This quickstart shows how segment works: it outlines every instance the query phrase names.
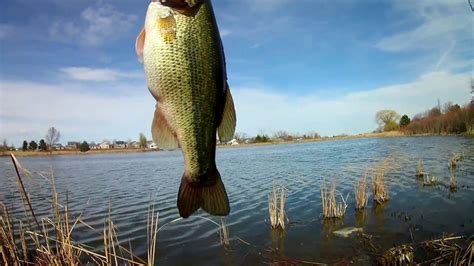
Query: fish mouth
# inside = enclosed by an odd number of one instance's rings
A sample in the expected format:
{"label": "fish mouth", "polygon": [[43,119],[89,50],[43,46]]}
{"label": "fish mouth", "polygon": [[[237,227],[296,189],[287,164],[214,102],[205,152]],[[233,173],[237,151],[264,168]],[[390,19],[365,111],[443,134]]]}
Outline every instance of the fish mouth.
{"label": "fish mouth", "polygon": [[203,1],[204,0],[151,0],[151,3],[155,3],[168,7],[181,14],[187,16],[194,16],[198,11]]}

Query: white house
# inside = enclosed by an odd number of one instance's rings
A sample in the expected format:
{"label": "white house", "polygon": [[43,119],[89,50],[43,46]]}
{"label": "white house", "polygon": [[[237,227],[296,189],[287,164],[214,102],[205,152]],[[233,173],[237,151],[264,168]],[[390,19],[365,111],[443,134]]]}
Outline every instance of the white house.
{"label": "white house", "polygon": [[110,143],[107,141],[102,142],[99,146],[100,148],[101,149],[110,149],[111,147]]}
{"label": "white house", "polygon": [[227,142],[227,145],[239,145],[238,141],[236,139],[232,139],[232,140]]}
{"label": "white house", "polygon": [[133,141],[129,143],[128,146],[129,148],[133,148],[137,149],[140,148],[140,143],[136,141]]}
{"label": "white house", "polygon": [[119,149],[123,149],[127,148],[127,143],[124,141],[116,141],[114,144],[114,148]]}
{"label": "white house", "polygon": [[148,149],[157,150],[158,148],[156,144],[152,141],[148,141],[147,143],[147,147]]}

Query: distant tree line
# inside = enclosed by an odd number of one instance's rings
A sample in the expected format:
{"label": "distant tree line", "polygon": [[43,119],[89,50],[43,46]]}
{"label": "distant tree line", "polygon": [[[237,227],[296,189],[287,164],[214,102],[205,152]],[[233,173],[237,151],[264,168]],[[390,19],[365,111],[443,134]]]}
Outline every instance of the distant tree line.
{"label": "distant tree line", "polygon": [[438,105],[420,114],[415,115],[411,120],[407,115],[400,116],[395,110],[382,110],[376,113],[375,119],[379,126],[378,132],[387,131],[399,130],[407,134],[461,134],[465,133],[470,134],[474,134],[474,102],[472,102],[463,107],[459,105],[448,102],[442,106],[438,102]]}
{"label": "distant tree line", "polygon": [[415,115],[409,124],[401,128],[402,131],[408,134],[460,134],[465,133],[470,134],[474,134],[474,102],[462,107],[457,104],[447,103],[442,107],[439,105],[421,114]]}
{"label": "distant tree line", "polygon": [[272,136],[262,132],[253,137],[249,137],[246,133],[239,132],[235,133],[234,138],[238,143],[260,143],[275,142],[279,142],[286,141],[284,142],[293,141],[297,141],[305,139],[318,139],[322,137],[316,132],[311,131],[304,134],[294,133],[296,134],[290,133],[284,130],[280,130],[275,132]]}
{"label": "distant tree line", "polygon": [[12,146],[9,146],[6,139],[4,139],[2,143],[0,145],[0,152],[1,154],[5,154],[8,150],[9,151],[15,150],[15,148],[12,144]]}

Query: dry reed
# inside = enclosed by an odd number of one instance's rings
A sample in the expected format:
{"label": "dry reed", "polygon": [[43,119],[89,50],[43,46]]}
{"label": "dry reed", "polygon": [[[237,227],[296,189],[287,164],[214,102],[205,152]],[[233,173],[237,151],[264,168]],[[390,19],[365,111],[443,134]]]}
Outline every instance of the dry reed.
{"label": "dry reed", "polygon": [[155,206],[154,202],[150,206],[148,210],[147,229],[147,234],[148,250],[147,259],[148,265],[155,265],[156,246],[159,220],[159,213],[155,211]]}
{"label": "dry reed", "polygon": [[428,265],[439,265],[437,264],[445,265],[472,265],[474,254],[474,241],[470,241],[469,245],[464,249],[453,241],[459,240],[463,238],[462,236],[444,236],[440,239],[426,241],[421,243],[422,247],[428,251],[437,255],[436,257],[428,261],[424,261],[423,264]]}
{"label": "dry reed", "polygon": [[458,186],[457,185],[457,181],[456,176],[454,172],[455,171],[451,171],[450,182],[449,188],[451,192],[453,192],[457,191]]}
{"label": "dry reed", "polygon": [[269,215],[270,219],[270,223],[273,229],[281,228],[279,229],[285,229],[285,224],[288,220],[285,210],[286,194],[286,189],[282,186],[277,186],[273,185],[272,193],[268,197]]}
{"label": "dry reed", "polygon": [[342,218],[345,214],[347,207],[348,206],[346,202],[349,195],[349,193],[345,199],[340,193],[341,201],[336,201],[336,185],[334,182],[332,185],[331,190],[327,189],[325,184],[323,182],[320,187],[321,193],[322,204],[323,210],[323,218]]}
{"label": "dry reed", "polygon": [[372,185],[374,201],[378,204],[382,204],[387,201],[389,200],[388,192],[388,188],[385,185],[384,170],[382,169],[378,169],[374,174]]}
{"label": "dry reed", "polygon": [[362,180],[358,181],[356,185],[354,185],[355,194],[356,208],[357,210],[361,210],[365,208],[366,208],[368,201],[369,197],[367,189],[367,174],[368,176],[367,170],[364,175],[361,179]]}
{"label": "dry reed", "polygon": [[225,223],[224,219],[221,218],[221,223],[219,229],[219,235],[221,243],[224,247],[228,248],[230,244],[229,237],[229,231],[228,227]]}
{"label": "dry reed", "polygon": [[453,153],[453,154],[448,163],[448,168],[452,169],[456,169],[463,160],[464,158],[464,154],[462,153]]}
{"label": "dry reed", "polygon": [[419,178],[424,178],[424,176],[428,173],[424,172],[424,168],[423,161],[424,160],[420,159],[417,164],[416,171],[416,177]]}
{"label": "dry reed", "polygon": [[[73,219],[70,213],[66,196],[66,204],[60,204],[54,176],[51,172],[50,178],[38,173],[44,179],[51,183],[52,193],[51,207],[52,217],[46,217],[38,219],[33,208],[32,202],[23,182],[22,173],[32,178],[32,173],[23,168],[12,153],[11,158],[16,170],[18,188],[22,200],[25,216],[23,220],[17,220],[13,218],[4,204],[0,201],[0,265],[80,265],[85,261],[98,265],[156,265],[156,248],[158,232],[165,227],[183,219],[178,218],[159,227],[159,215],[155,208],[155,203],[151,201],[147,216],[147,257],[146,261],[133,254],[131,247],[126,248],[119,244],[118,230],[111,218],[112,211],[110,204],[108,215],[105,220],[103,230],[99,231],[86,223],[82,219],[82,212],[78,217]],[[94,248],[75,242],[72,236],[74,229],[80,224],[102,235],[103,245],[103,252],[93,252]],[[229,243],[229,231],[223,220],[221,225],[206,217],[194,216],[194,217],[206,220],[216,225],[219,229],[222,244],[227,247]],[[280,208],[283,209],[284,205],[285,191],[281,189],[280,193],[282,198]],[[284,228],[284,219],[282,224]]]}
{"label": "dry reed", "polygon": [[438,179],[436,176],[431,176],[431,179],[429,176],[425,176],[423,180],[423,186],[437,186],[439,184]]}
{"label": "dry reed", "polygon": [[[81,265],[81,259],[86,259],[98,265],[124,264],[133,265],[146,265],[143,260],[133,256],[131,252],[118,244],[117,230],[110,217],[110,207],[109,216],[105,221],[103,233],[104,253],[93,252],[90,247],[76,243],[72,237],[74,229],[80,224],[94,230],[96,230],[82,220],[82,212],[77,218],[73,219],[70,213],[68,203],[63,205],[59,203],[59,195],[56,188],[54,174],[48,180],[52,186],[52,218],[46,217],[38,220],[31,203],[31,199],[25,188],[21,173],[29,173],[17,160],[12,153],[11,158],[16,170],[18,187],[23,201],[23,206],[25,213],[26,225],[23,220],[15,221],[2,202],[2,212],[0,218],[0,258],[4,265],[25,265],[29,264],[40,265]],[[131,254],[131,259],[125,258],[123,252]]]}
{"label": "dry reed", "polygon": [[382,256],[378,258],[378,265],[413,265],[414,263],[414,250],[412,246],[408,245],[400,245],[402,246],[393,247],[387,250]]}

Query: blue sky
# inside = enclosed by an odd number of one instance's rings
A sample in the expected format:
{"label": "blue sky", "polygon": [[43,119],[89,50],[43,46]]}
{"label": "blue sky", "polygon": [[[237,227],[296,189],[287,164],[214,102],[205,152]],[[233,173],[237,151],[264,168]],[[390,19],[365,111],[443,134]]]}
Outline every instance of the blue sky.
{"label": "blue sky", "polygon": [[[376,126],[373,116],[377,110],[389,108],[412,116],[435,105],[438,99],[463,104],[470,101],[470,82],[473,72],[473,16],[466,0],[443,1],[423,0],[419,1],[285,0],[221,0],[213,2],[226,53],[229,81],[234,96],[238,118],[237,131],[251,135],[263,132],[270,134],[281,129],[296,133],[315,131],[323,135],[352,134],[372,131]],[[134,48],[135,39],[143,24],[148,1],[126,0],[115,1],[29,0],[8,0],[0,2],[0,137],[18,146],[23,139],[41,139],[51,125],[63,132],[61,142],[72,140],[91,141],[136,139],[140,131],[150,136],[150,126],[155,103],[147,90],[142,67],[136,59]]]}

